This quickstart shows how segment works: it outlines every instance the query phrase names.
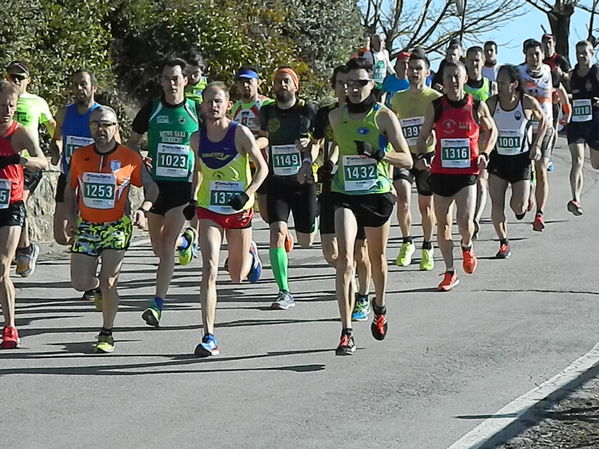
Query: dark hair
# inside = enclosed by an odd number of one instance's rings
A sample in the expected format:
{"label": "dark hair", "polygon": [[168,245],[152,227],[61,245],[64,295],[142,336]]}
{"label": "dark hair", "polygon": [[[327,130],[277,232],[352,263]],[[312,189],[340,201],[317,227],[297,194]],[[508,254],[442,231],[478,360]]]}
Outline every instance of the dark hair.
{"label": "dark hair", "polygon": [[500,67],[497,74],[497,78],[501,73],[506,73],[509,77],[512,83],[513,82],[517,81],[518,83],[516,90],[518,92],[522,95],[526,94],[525,93],[523,82],[519,68],[517,66],[510,64],[505,64]]}
{"label": "dark hair", "polygon": [[348,61],[346,65],[347,71],[354,70],[358,70],[362,69],[368,72],[371,77],[373,73],[373,66],[371,62],[364,58],[353,58]]}
{"label": "dark hair", "polygon": [[430,69],[430,61],[425,54],[423,50],[419,47],[415,48],[410,55],[409,62],[413,61],[417,61],[420,60],[424,62],[427,69]]}
{"label": "dark hair", "polygon": [[184,74],[186,73],[188,64],[187,63],[184,59],[175,57],[176,58],[170,58],[163,61],[161,68],[161,72],[167,67],[173,67],[180,66],[181,68],[182,73],[186,76],[188,76]]}
{"label": "dark hair", "polygon": [[594,48],[593,44],[590,41],[586,40],[582,40],[578,42],[577,42],[575,46],[576,48],[579,47],[583,46],[590,47],[592,51]]}
{"label": "dark hair", "polygon": [[542,43],[534,39],[528,39],[524,41],[523,46],[523,52],[525,53],[531,48],[540,48],[543,52],[543,48]]}
{"label": "dark hair", "polygon": [[447,49],[448,48],[454,47],[456,46],[462,48],[462,43],[460,39],[458,38],[453,38],[449,41]]}
{"label": "dark hair", "polygon": [[205,67],[205,62],[203,57],[202,54],[197,51],[193,50],[192,50],[189,55],[187,59],[187,61],[188,65],[201,67],[202,71]]}
{"label": "dark hair", "polygon": [[332,74],[330,79],[331,83],[333,89],[335,89],[338,74],[341,73],[345,74],[349,71],[348,70],[346,65],[340,65],[336,67],[335,67]]}
{"label": "dark hair", "polygon": [[78,69],[71,75],[71,79],[75,77],[77,75],[87,74],[89,76],[92,86],[97,86],[97,79],[94,74],[90,70],[84,69]]}
{"label": "dark hair", "polygon": [[479,46],[472,46],[467,49],[466,56],[470,55],[469,54],[478,52],[482,54],[484,57],[484,49]]}
{"label": "dark hair", "polygon": [[484,41],[483,47],[492,46],[494,47],[497,52],[498,46],[497,48],[497,43],[494,41],[490,40],[485,42]]}
{"label": "dark hair", "polygon": [[459,61],[456,62],[452,61],[447,61],[444,66],[443,69],[443,76],[444,74],[448,68],[457,68],[463,71],[463,73],[467,73],[466,68],[463,62]]}

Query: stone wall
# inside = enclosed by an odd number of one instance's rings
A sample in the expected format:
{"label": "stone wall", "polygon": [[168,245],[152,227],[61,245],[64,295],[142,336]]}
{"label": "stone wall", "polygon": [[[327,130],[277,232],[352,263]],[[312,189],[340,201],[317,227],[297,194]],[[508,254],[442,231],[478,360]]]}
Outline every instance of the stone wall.
{"label": "stone wall", "polygon": [[[33,242],[50,243],[54,241],[53,234],[53,220],[55,204],[54,197],[55,197],[57,180],[60,173],[54,170],[44,172],[42,179],[35,193],[28,199],[27,206],[30,237]],[[132,187],[130,191],[130,198],[133,210],[137,208],[141,202],[143,195],[142,189]]]}

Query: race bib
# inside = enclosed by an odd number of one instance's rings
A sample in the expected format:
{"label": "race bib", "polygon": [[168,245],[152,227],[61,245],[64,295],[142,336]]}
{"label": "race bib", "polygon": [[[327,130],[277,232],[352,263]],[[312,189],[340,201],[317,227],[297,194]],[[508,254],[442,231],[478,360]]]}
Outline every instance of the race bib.
{"label": "race bib", "polygon": [[368,190],[375,186],[377,182],[377,164],[375,160],[369,157],[361,155],[344,155],[343,160],[344,188],[345,191],[361,191]]}
{"label": "race bib", "polygon": [[0,209],[7,209],[10,203],[11,189],[11,181],[4,179],[0,179]]}
{"label": "race bib", "polygon": [[63,152],[67,163],[69,163],[73,153],[78,148],[89,145],[95,142],[93,138],[73,136],[66,136],[66,144]]}
{"label": "race bib", "polygon": [[441,165],[445,168],[468,168],[471,166],[470,153],[470,144],[469,139],[460,139],[457,138],[453,139],[441,139]]}
{"label": "race bib", "polygon": [[274,145],[271,147],[273,171],[276,176],[289,176],[297,174],[301,165],[301,156],[295,145]]}
{"label": "race bib", "polygon": [[85,172],[82,179],[83,183],[82,199],[85,206],[94,209],[110,209],[114,208],[116,195],[116,176],[112,173],[99,173]]}
{"label": "race bib", "polygon": [[211,181],[210,188],[210,193],[209,210],[223,214],[232,214],[236,212],[233,208],[231,208],[228,204],[232,197],[243,192],[244,192],[242,181]]}
{"label": "race bib", "polygon": [[378,84],[382,83],[387,73],[386,66],[384,61],[376,61],[374,67],[374,79],[377,84]]}
{"label": "race bib", "polygon": [[424,116],[420,116],[418,117],[408,118],[404,119],[400,119],[400,121],[403,133],[409,146],[415,146],[419,137],[421,128],[424,122]]}
{"label": "race bib", "polygon": [[572,115],[571,122],[586,122],[592,120],[592,104],[591,99],[578,99],[572,101]]}
{"label": "race bib", "polygon": [[513,155],[521,153],[522,145],[521,137],[519,130],[499,130],[499,134],[497,140],[497,150],[498,154],[503,155]]}
{"label": "race bib", "polygon": [[156,175],[161,177],[184,178],[189,177],[188,160],[190,152],[189,145],[159,143],[157,150]]}
{"label": "race bib", "polygon": [[234,120],[236,122],[248,127],[252,131],[254,132],[259,130],[259,123],[257,122],[255,114],[250,110],[242,110]]}

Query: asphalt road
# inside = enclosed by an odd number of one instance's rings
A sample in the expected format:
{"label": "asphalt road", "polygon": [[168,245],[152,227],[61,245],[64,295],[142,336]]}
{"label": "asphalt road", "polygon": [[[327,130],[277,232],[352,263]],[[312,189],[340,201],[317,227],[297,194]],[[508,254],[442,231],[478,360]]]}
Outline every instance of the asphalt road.
{"label": "asphalt road", "polygon": [[[584,215],[576,218],[567,212],[569,156],[563,144],[556,151],[546,231],[533,233],[530,213],[522,223],[509,216],[513,256],[506,261],[493,260],[498,245],[489,219],[483,222],[475,250],[481,260],[475,275],[460,274],[461,284],[448,294],[434,291],[443,270],[438,249],[434,272],[419,272],[417,262],[405,269],[390,265],[388,305],[390,330],[385,342],[374,341],[367,322],[354,325],[357,351],[353,357],[335,357],[340,329],[334,291],[334,273],[321,258],[320,247],[293,250],[290,260],[290,283],[298,306],[285,312],[267,310],[277,290],[269,267],[258,285],[232,285],[221,270],[216,332],[222,355],[201,361],[192,355],[201,335],[199,301],[200,263],[177,268],[160,330],[147,327],[139,316],[153,292],[155,261],[147,243],[129,249],[120,282],[121,306],[115,330],[116,350],[112,355],[93,354],[93,344],[101,319],[91,303],[82,301],[69,284],[68,256],[44,253],[34,276],[17,280],[17,323],[22,336],[21,349],[0,352],[0,401],[5,408],[0,418],[3,447],[17,449],[90,448],[242,448],[247,449],[396,448],[443,449],[506,404],[560,371],[597,343],[599,315],[596,269],[599,260],[595,235],[599,213],[597,177],[587,164],[583,201]],[[257,219],[254,235],[267,266],[267,226]],[[389,247],[389,260],[394,260],[401,242],[398,227],[393,227]],[[418,245],[422,235],[415,227]]]}

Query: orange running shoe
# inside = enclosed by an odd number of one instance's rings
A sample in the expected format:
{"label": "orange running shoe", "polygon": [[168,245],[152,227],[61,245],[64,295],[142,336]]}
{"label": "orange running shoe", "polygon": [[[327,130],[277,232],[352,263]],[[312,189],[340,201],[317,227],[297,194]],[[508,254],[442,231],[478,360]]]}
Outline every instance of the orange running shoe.
{"label": "orange running shoe", "polygon": [[2,329],[2,340],[1,349],[12,349],[17,348],[20,342],[18,331],[15,327],[7,326]]}
{"label": "orange running shoe", "polygon": [[294,244],[293,236],[292,236],[291,232],[288,231],[286,236],[284,245],[285,249],[286,252],[289,253],[293,250]]}
{"label": "orange running shoe", "polygon": [[462,249],[463,259],[463,267],[464,271],[468,274],[473,274],[477,267],[478,261],[475,255],[472,246],[467,250]]}
{"label": "orange running shoe", "polygon": [[457,277],[456,273],[448,271],[444,273],[443,281],[442,279],[441,283],[437,286],[438,291],[448,291],[452,289],[454,287],[459,284],[459,280]]}

